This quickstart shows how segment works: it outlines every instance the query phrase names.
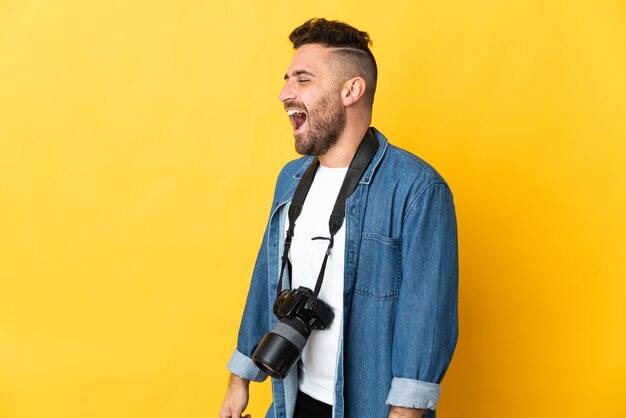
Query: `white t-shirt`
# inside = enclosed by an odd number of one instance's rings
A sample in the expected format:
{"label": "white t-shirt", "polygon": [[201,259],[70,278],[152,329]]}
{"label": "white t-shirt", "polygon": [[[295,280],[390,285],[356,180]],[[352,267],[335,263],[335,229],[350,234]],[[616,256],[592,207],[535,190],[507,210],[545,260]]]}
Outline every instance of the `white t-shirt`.
{"label": "white t-shirt", "polygon": [[[313,398],[328,404],[334,404],[334,386],[336,374],[338,347],[342,321],[343,304],[345,234],[345,222],[335,236],[333,247],[329,256],[321,289],[318,297],[334,309],[335,316],[329,328],[325,330],[313,330],[303,351],[299,367],[299,389]],[[303,206],[302,212],[296,222],[295,231],[289,256],[292,266],[292,285],[294,289],[304,286],[314,290],[329,240],[312,240],[311,238],[321,236],[330,237],[328,221],[348,168],[331,168],[319,166]],[[286,221],[285,228],[289,227]]]}

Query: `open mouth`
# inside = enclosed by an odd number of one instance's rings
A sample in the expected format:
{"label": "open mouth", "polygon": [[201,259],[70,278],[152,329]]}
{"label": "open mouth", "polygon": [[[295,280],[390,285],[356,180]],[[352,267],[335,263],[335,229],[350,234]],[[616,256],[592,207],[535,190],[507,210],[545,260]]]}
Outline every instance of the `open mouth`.
{"label": "open mouth", "polygon": [[307,116],[305,112],[298,110],[292,109],[287,111],[288,116],[289,116],[294,129],[294,131],[299,131],[302,126],[305,122],[307,118]]}

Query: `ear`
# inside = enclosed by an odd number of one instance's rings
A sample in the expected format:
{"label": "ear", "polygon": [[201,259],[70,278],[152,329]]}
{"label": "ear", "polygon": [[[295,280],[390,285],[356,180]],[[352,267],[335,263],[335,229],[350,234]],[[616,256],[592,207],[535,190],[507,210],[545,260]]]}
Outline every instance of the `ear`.
{"label": "ear", "polygon": [[360,100],[364,94],[366,89],[366,84],[364,79],[360,77],[355,77],[345,82],[341,93],[342,97],[343,105],[347,107],[352,105]]}

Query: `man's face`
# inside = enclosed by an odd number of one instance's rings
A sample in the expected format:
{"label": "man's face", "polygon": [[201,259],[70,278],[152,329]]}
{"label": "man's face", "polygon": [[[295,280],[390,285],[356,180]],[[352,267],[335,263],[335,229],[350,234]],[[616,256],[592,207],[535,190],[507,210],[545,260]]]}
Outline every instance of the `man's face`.
{"label": "man's face", "polygon": [[335,59],[328,48],[318,44],[306,44],[297,49],[285,76],[285,84],[278,98],[283,102],[292,124],[296,150],[299,154],[310,155],[323,155],[335,144],[343,132],[346,124],[346,113],[341,98],[341,83],[332,75],[331,60]]}

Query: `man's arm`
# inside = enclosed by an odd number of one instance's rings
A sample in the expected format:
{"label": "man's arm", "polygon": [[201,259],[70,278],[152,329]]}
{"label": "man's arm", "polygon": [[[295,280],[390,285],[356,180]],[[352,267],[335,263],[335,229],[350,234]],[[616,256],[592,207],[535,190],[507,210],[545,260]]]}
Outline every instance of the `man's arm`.
{"label": "man's arm", "polygon": [[402,277],[397,308],[392,349],[392,365],[393,377],[387,401],[389,405],[415,411],[398,411],[415,414],[419,409],[435,409],[440,393],[440,383],[450,362],[457,341],[457,300],[458,280],[456,220],[452,195],[446,184],[438,180],[417,193],[413,201],[409,202],[403,222],[402,243]]}
{"label": "man's arm", "polygon": [[[220,418],[240,418],[249,400],[249,385],[250,381],[262,382],[267,378],[267,374],[257,367],[251,359],[253,353],[266,331],[269,331],[271,308],[268,304],[269,295],[268,254],[267,252],[271,217],[266,226],[254,267],[245,307],[238,333],[237,347],[228,362],[227,367],[231,374],[227,392],[220,413]],[[276,202],[279,182],[286,167],[280,173],[272,202]],[[270,215],[274,209],[273,205],[270,209]]]}
{"label": "man's arm", "polygon": [[[220,411],[220,418],[240,418],[248,403],[249,397],[249,380],[243,379],[234,374],[231,374],[227,392]],[[251,418],[249,414],[243,418]]]}
{"label": "man's arm", "polygon": [[388,418],[422,418],[424,414],[424,410],[422,409],[404,408],[392,406],[389,413]]}
{"label": "man's arm", "polygon": [[267,305],[267,268],[264,262],[267,258],[266,252],[267,228],[256,261],[246,304],[239,331],[238,345],[226,366],[231,373],[228,387],[220,413],[220,418],[240,418],[249,401],[249,381],[256,381],[260,382],[266,379],[267,375],[253,363],[251,358],[254,350],[261,339],[265,329],[269,326],[269,317]]}

